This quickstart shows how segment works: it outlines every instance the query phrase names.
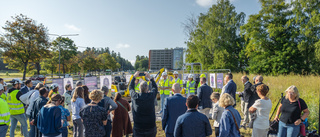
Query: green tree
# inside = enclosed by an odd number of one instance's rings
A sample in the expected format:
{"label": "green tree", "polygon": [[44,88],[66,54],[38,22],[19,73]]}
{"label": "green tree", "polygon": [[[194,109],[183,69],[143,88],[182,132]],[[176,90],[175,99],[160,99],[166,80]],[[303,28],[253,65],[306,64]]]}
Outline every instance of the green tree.
{"label": "green tree", "polygon": [[143,71],[147,71],[149,66],[148,67],[149,60],[147,56],[141,56],[137,55],[136,58],[135,64],[134,66],[135,70]]}
{"label": "green tree", "polygon": [[57,72],[58,64],[57,59],[55,57],[51,58],[45,59],[40,63],[43,68],[49,73],[51,73],[51,77],[53,77],[53,73]]}
{"label": "green tree", "polygon": [[188,47],[186,51],[186,62],[198,62],[202,63],[204,69],[211,69],[228,68],[234,71],[239,71],[246,66],[241,65],[239,54],[243,48],[244,42],[239,34],[240,26],[244,24],[245,14],[242,12],[238,14],[235,10],[235,7],[231,4],[229,0],[219,0],[216,4],[212,6],[206,14],[201,13],[198,18],[196,27],[191,24],[195,24],[194,19],[189,19],[190,23],[185,26],[189,35],[189,39],[186,43]]}
{"label": "green tree", "polygon": [[[58,37],[52,42],[53,48],[53,52],[54,56],[59,56],[59,49],[60,51],[60,64],[62,65],[62,69],[63,73],[64,75],[66,71],[67,62],[75,56],[77,55],[77,48],[75,44],[74,45],[74,41],[67,37]],[[58,63],[59,65],[59,61],[58,59]]]}
{"label": "green tree", "polygon": [[49,53],[50,44],[48,40],[48,29],[42,24],[37,24],[36,21],[21,14],[11,18],[15,21],[6,21],[5,26],[1,28],[3,28],[6,33],[1,37],[0,42],[0,46],[4,51],[3,55],[5,62],[9,64],[9,68],[19,69],[23,71],[23,80],[25,80],[26,73],[27,71],[27,67],[30,62],[41,60],[44,57],[43,54]]}

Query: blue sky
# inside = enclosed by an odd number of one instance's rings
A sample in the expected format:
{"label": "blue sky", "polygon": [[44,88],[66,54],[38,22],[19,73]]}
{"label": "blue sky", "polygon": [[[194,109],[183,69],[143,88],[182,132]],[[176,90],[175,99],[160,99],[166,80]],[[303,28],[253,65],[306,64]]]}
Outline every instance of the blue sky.
{"label": "blue sky", "polygon": [[[0,16],[0,25],[2,28],[7,20],[12,20],[11,17],[19,14],[23,14],[45,25],[49,29],[49,33],[62,35],[67,34],[78,34],[80,36],[70,37],[79,48],[80,51],[85,49],[79,47],[109,47],[110,49],[120,53],[122,57],[134,62],[136,55],[148,55],[150,49],[162,49],[167,48],[182,47],[186,48],[184,42],[187,38],[183,30],[182,24],[191,14],[198,15],[201,13],[206,13],[212,4],[216,3],[216,0],[89,0],[14,0],[1,1]],[[230,0],[235,7],[237,12],[244,12],[247,17],[251,14],[259,13],[260,7],[258,0]],[[5,33],[1,27],[0,34]],[[50,36],[52,40],[56,37]]]}

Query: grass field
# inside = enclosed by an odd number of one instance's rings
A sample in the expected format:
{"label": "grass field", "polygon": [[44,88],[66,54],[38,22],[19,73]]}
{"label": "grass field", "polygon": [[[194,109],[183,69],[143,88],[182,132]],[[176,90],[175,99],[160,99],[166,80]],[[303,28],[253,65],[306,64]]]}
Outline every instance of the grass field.
{"label": "grass field", "polygon": [[[309,129],[318,129],[319,125],[318,126],[319,111],[320,81],[320,77],[316,76],[302,76],[292,75],[289,75],[285,76],[264,76],[264,81],[262,82],[269,86],[270,90],[270,91],[268,95],[271,100],[272,100],[273,106],[271,110],[270,115],[275,107],[278,100],[280,99],[281,93],[285,93],[284,92],[289,86],[293,85],[297,86],[298,89],[300,94],[300,97],[305,100],[308,106],[310,113],[309,118],[308,116],[309,122]],[[244,86],[241,82],[241,76],[244,74],[237,73],[235,74],[234,75],[234,80],[237,85],[237,91],[243,91]],[[158,128],[157,136],[160,137],[166,136],[163,130],[161,130],[161,122],[157,120],[157,130]],[[241,133],[246,136],[251,136],[251,129],[249,129],[245,130],[241,129]],[[252,82],[252,78],[256,75],[248,75],[249,79],[250,77],[250,82]],[[20,137],[20,131],[16,130],[16,133],[17,137]],[[236,109],[240,112],[240,105],[237,105]],[[239,100],[241,99],[237,98],[237,104],[240,104]],[[69,130],[69,136],[72,136],[71,132]],[[19,76],[19,74],[14,73],[15,75],[13,76]],[[0,77],[2,77],[3,73],[0,73]],[[7,136],[9,136],[9,132],[8,131]],[[210,122],[213,123],[212,119]],[[14,74],[10,75],[11,76]],[[214,136],[213,134],[212,137]]]}

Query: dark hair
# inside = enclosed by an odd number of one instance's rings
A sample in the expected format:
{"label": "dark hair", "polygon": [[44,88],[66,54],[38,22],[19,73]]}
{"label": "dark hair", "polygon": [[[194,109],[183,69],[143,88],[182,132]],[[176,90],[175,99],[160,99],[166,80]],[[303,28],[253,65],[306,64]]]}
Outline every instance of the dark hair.
{"label": "dark hair", "polygon": [[191,95],[187,98],[187,102],[186,100],[188,108],[196,108],[196,107],[199,103],[199,98],[198,97],[194,95]]}
{"label": "dark hair", "polygon": [[0,82],[3,81],[2,77],[1,79],[0,77]]}
{"label": "dark hair", "polygon": [[269,89],[267,85],[263,84],[260,85],[256,87],[258,88],[256,88],[258,92],[259,91],[263,96],[266,96],[269,91]]}
{"label": "dark hair", "polygon": [[25,83],[25,85],[27,85],[33,81],[29,80],[26,80]]}
{"label": "dark hair", "polygon": [[67,84],[65,87],[65,88],[67,91],[70,86],[71,88],[71,84]]}
{"label": "dark hair", "polygon": [[52,95],[51,99],[46,103],[49,104],[56,101],[61,101],[62,100],[62,96],[59,94],[56,94]]}
{"label": "dark hair", "polygon": [[60,104],[64,105],[63,104],[65,100],[65,97],[63,96],[61,96],[61,99]]}
{"label": "dark hair", "polygon": [[84,99],[86,104],[90,103],[91,101],[89,98],[89,90],[87,86],[85,85],[80,86],[84,89]]}
{"label": "dark hair", "polygon": [[41,96],[42,96],[48,92],[48,90],[44,87],[43,87],[39,89],[39,92]]}
{"label": "dark hair", "polygon": [[109,90],[107,86],[103,86],[101,89],[101,92],[102,90],[104,94],[107,92],[109,92]]}
{"label": "dark hair", "polygon": [[117,100],[121,99],[121,97],[122,97],[120,93],[117,93],[114,99],[114,102],[119,101]]}
{"label": "dark hair", "polygon": [[205,77],[201,77],[203,78],[200,78],[200,81],[206,82],[206,78]]}
{"label": "dark hair", "polygon": [[225,75],[229,77],[229,79],[233,79],[233,76],[231,72],[229,72]]}

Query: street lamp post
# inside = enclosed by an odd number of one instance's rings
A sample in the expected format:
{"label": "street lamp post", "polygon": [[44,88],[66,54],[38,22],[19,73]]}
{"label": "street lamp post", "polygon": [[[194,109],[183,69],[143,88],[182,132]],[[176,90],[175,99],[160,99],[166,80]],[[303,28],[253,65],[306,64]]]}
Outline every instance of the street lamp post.
{"label": "street lamp post", "polygon": [[[80,34],[70,34],[64,35],[52,34],[48,34],[51,35],[60,37],[73,36],[77,36]],[[60,50],[61,52],[60,48],[61,50],[60,42],[58,43],[59,49],[59,79],[60,77]]]}

